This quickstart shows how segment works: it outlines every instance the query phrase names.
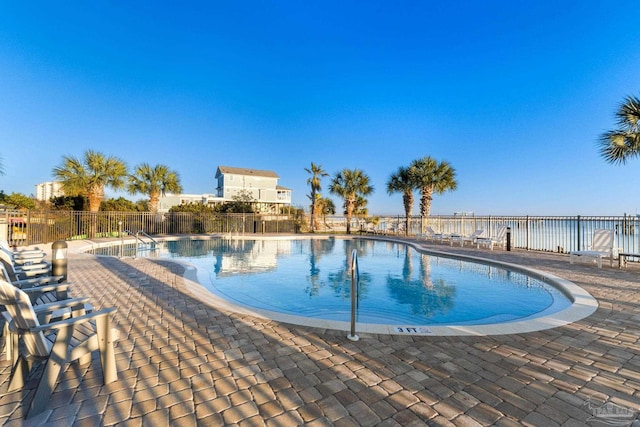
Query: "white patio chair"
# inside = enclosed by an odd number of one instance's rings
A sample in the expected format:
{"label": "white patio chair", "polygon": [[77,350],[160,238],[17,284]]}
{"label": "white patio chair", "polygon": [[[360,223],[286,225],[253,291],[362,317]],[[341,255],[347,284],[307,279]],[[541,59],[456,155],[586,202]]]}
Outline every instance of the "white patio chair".
{"label": "white patio chair", "polygon": [[[99,351],[103,375],[104,385],[117,380],[117,374],[113,344],[118,335],[117,331],[110,328],[110,316],[116,308],[103,309],[89,314],[84,314],[86,299],[72,299],[34,307],[26,293],[4,280],[0,280],[0,304],[4,305],[9,315],[9,329],[14,338],[14,348],[18,348],[19,339],[23,344],[10,375],[9,391],[14,391],[23,387],[29,374],[33,372],[35,365],[44,362],[45,366],[27,413],[26,418],[44,411],[57,382],[59,375],[66,364],[77,360],[82,364],[90,363],[92,351]],[[48,323],[41,323],[38,314],[52,310],[58,310],[64,306],[71,308],[74,317]]]}
{"label": "white patio chair", "polygon": [[[48,275],[43,274],[36,277],[32,277],[24,279],[20,279],[16,277],[15,271],[13,275],[7,270],[5,263],[0,262],[0,279],[10,282],[16,286],[22,289],[27,287],[40,286],[46,284],[60,283],[65,277],[61,275],[56,276]],[[49,272],[48,268],[42,272]]]}
{"label": "white patio chair", "polygon": [[[29,297],[34,306],[52,303],[69,299],[69,291],[70,283],[59,283],[63,276],[46,276],[35,278],[11,281],[7,271],[2,263],[0,263],[0,278],[23,290]],[[13,362],[15,363],[17,355],[13,354],[13,341],[10,336],[10,332],[8,328],[8,324],[10,317],[7,312],[1,312],[6,321],[2,329],[2,334],[5,338],[5,357],[7,361],[13,358]],[[39,321],[47,323],[52,320],[59,320],[71,317],[72,313],[68,308],[61,308],[60,310],[39,314]],[[93,306],[87,302],[85,304],[85,312],[89,313],[93,311]]]}
{"label": "white patio chair", "polygon": [[487,247],[492,251],[496,245],[504,248],[506,245],[506,235],[508,227],[505,225],[501,225],[497,230],[495,236],[489,237],[480,237],[476,238],[476,247],[479,248],[482,246]]}
{"label": "white patio chair", "polygon": [[7,270],[11,276],[12,280],[16,280],[46,275],[50,275],[51,271],[51,265],[47,262],[34,260],[18,265],[15,261],[14,257],[4,250],[0,248],[0,263],[4,264]]}
{"label": "white patio chair", "polygon": [[463,245],[465,236],[459,233],[451,233],[449,236],[449,241],[451,247],[455,244],[453,243],[459,243],[462,248]]}
{"label": "white patio chair", "polygon": [[425,226],[424,232],[420,231],[419,230],[416,234],[416,238],[419,239],[429,240],[433,240],[434,238],[435,233],[431,227],[427,226],[426,228]]}
{"label": "white patio chair", "polygon": [[9,244],[6,240],[0,240],[0,251],[4,251],[13,261],[17,265],[27,264],[32,263],[39,263],[44,262],[46,256],[45,252],[39,249],[32,249],[14,250]]}
{"label": "white patio chair", "polygon": [[584,260],[595,261],[600,269],[602,266],[602,258],[610,258],[610,266],[613,266],[613,261],[618,255],[618,250],[614,247],[615,241],[615,230],[596,229],[593,233],[592,242],[588,250],[570,251],[570,264],[574,264],[576,260]]}
{"label": "white patio chair", "polygon": [[472,234],[468,235],[452,234],[450,240],[451,246],[457,242],[458,242],[462,248],[466,242],[471,242],[469,243],[475,244],[477,239],[485,236],[485,230],[481,229],[476,229]]}
{"label": "white patio chair", "polygon": [[449,234],[438,232],[434,232],[433,236],[433,240],[442,243],[446,242],[451,240],[451,234]]}

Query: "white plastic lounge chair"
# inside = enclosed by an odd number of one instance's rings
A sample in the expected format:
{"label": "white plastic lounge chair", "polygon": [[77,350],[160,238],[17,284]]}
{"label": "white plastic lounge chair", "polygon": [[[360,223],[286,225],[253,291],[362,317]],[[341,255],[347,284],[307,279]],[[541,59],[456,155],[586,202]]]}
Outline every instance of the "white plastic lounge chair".
{"label": "white plastic lounge chair", "polygon": [[118,379],[113,344],[114,339],[117,339],[117,330],[112,330],[110,324],[110,316],[116,308],[105,309],[83,315],[85,300],[72,299],[61,302],[36,306],[39,312],[59,308],[64,305],[73,309],[75,317],[55,322],[41,324],[28,296],[21,290],[4,280],[0,280],[0,304],[4,305],[10,316],[9,330],[18,336],[24,344],[10,375],[9,391],[14,391],[23,387],[28,376],[33,370],[35,363],[45,362],[45,366],[29,408],[27,417],[40,413],[45,409],[60,374],[65,365],[77,360],[82,364],[90,363],[92,351],[99,351],[102,368],[104,384],[108,384]]}
{"label": "white plastic lounge chair", "polygon": [[437,232],[435,232],[431,226],[427,226],[425,229],[425,234],[424,232],[425,239],[429,239],[433,241],[437,241],[441,243],[449,240],[451,235]]}
{"label": "white plastic lounge chair", "polygon": [[506,246],[506,234],[508,227],[502,224],[497,230],[495,236],[489,237],[480,237],[476,238],[476,247],[479,248],[482,246],[487,247],[491,250],[493,250],[495,246],[499,246],[503,248]]}
{"label": "white plastic lounge chair", "polygon": [[584,259],[591,261],[596,261],[599,268],[602,268],[602,258],[606,257],[610,259],[610,265],[612,268],[614,258],[617,258],[618,252],[616,248],[614,248],[615,238],[615,231],[613,230],[596,229],[593,233],[593,239],[590,248],[587,250],[573,251],[570,252],[570,264],[574,264],[575,261]]}
{"label": "white plastic lounge chair", "polygon": [[477,239],[484,237],[485,231],[482,229],[477,229],[470,235],[465,236],[458,234],[452,234],[450,239],[451,247],[456,242],[458,242],[462,248],[466,242],[471,242],[469,243],[475,244]]}
{"label": "white plastic lounge chair", "polygon": [[471,235],[467,236],[463,239],[463,245],[468,242],[474,245],[476,244],[478,239],[482,238],[486,238],[486,231],[483,229],[477,229]]}
{"label": "white plastic lounge chair", "polygon": [[13,259],[15,264],[19,265],[21,264],[39,262],[43,262],[46,256],[45,252],[39,249],[30,249],[16,250],[12,249],[6,240],[0,240],[0,250],[4,251],[9,257]]}
{"label": "white plastic lounge chair", "polygon": [[[4,280],[23,290],[38,287],[52,285],[56,285],[60,283],[64,276],[43,276],[25,279],[17,280],[12,280],[11,276],[5,267],[4,263],[0,263],[0,279]],[[32,302],[37,302],[32,299]],[[51,302],[50,300],[45,302]],[[66,295],[63,296],[66,298]]]}
{"label": "white plastic lounge chair", "polygon": [[13,264],[21,268],[25,266],[39,264],[48,264],[44,259],[46,255],[42,251],[40,254],[16,255],[10,250],[8,250],[4,247],[0,247],[0,258],[4,260],[5,262]]}
{"label": "white plastic lounge chair", "polygon": [[50,275],[51,271],[51,265],[47,262],[31,262],[20,265],[16,264],[12,256],[8,255],[4,250],[0,250],[0,263],[3,263],[9,273],[12,280],[22,279],[46,275]]}
{"label": "white plastic lounge chair", "polygon": [[449,241],[450,241],[451,237],[451,234],[441,233],[436,232],[434,235],[434,240],[439,242],[442,243]]}
{"label": "white plastic lounge chair", "polygon": [[8,263],[1,259],[0,258],[0,262],[4,265],[12,281],[24,279],[33,278],[51,275],[51,269],[49,265],[33,265],[26,268],[22,268]]}
{"label": "white plastic lounge chair", "polygon": [[378,231],[375,224],[374,224],[370,222],[366,224],[366,227],[365,232],[368,234],[378,234]]}
{"label": "white plastic lounge chair", "polygon": [[436,233],[435,232],[430,226],[426,226],[424,232],[420,232],[416,234],[417,239],[418,238],[422,238],[425,240],[432,240],[432,242],[435,238]]}
{"label": "white plastic lounge chair", "polygon": [[462,248],[464,241],[464,235],[457,233],[451,233],[449,236],[449,242],[452,247],[454,244],[455,243],[459,243]]}
{"label": "white plastic lounge chair", "polygon": [[45,252],[40,249],[36,248],[37,249],[15,249],[10,245],[6,239],[0,239],[0,247],[4,248],[18,255],[25,254],[23,255],[34,254],[38,254],[43,253]]}
{"label": "white plastic lounge chair", "polygon": [[391,229],[391,233],[397,235],[401,235],[405,234],[405,224],[403,223],[396,223],[398,224],[393,224]]}

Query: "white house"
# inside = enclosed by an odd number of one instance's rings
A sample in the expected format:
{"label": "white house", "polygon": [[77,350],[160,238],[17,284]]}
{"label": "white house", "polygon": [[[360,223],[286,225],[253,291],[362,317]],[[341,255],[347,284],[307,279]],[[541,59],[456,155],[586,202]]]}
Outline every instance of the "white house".
{"label": "white house", "polygon": [[249,194],[257,203],[259,212],[276,212],[278,206],[290,205],[292,198],[292,190],[278,185],[279,176],[275,172],[271,171],[223,166],[218,166],[215,177],[217,184],[216,195],[208,194],[197,195],[191,194],[182,194],[178,195],[168,194],[161,198],[159,202],[159,212],[166,212],[173,206],[188,203],[200,203],[210,205],[233,201],[235,197],[241,194]]}
{"label": "white house", "polygon": [[216,173],[215,178],[217,181],[217,195],[225,200],[233,200],[233,197],[241,193],[250,194],[252,198],[261,203],[291,204],[291,190],[277,185],[279,177],[276,173],[271,171],[242,168],[219,166]]}

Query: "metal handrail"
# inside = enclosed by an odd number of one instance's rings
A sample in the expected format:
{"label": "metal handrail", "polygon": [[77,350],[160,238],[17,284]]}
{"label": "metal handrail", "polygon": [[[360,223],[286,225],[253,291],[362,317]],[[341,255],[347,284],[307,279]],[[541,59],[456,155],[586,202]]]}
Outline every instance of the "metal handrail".
{"label": "metal handrail", "polygon": [[134,258],[136,258],[137,254],[137,247],[140,241],[138,236],[137,233],[133,233],[129,230],[123,230],[120,234],[121,239],[120,250],[120,255],[118,256],[122,257],[123,255],[123,247],[124,243],[123,236],[125,232],[128,235],[134,236],[134,237],[136,241],[136,246],[134,254]]}
{"label": "metal handrail", "polygon": [[358,297],[359,289],[359,267],[357,253],[357,249],[352,250],[350,267],[351,275],[351,325],[350,334],[346,337],[352,341],[358,341],[359,338],[355,331],[356,317],[356,309],[358,305],[359,295]]}
{"label": "metal handrail", "polygon": [[[148,238],[156,245],[159,243],[155,240],[148,234],[142,230],[138,230],[137,234],[136,232],[136,237],[140,234]],[[142,242],[142,239],[139,240]]]}
{"label": "metal handrail", "polygon": [[[154,245],[158,245],[158,242],[149,235],[142,230],[139,230],[135,233],[133,233],[129,230],[123,230],[123,233],[127,233],[129,235],[133,236],[136,240],[136,247],[139,245],[145,244],[145,242],[140,238],[140,234],[141,234],[146,237],[152,241]],[[122,249],[123,245],[122,234],[121,235],[121,242],[120,257],[122,257]],[[134,254],[134,258],[138,257],[137,256],[137,248]]]}

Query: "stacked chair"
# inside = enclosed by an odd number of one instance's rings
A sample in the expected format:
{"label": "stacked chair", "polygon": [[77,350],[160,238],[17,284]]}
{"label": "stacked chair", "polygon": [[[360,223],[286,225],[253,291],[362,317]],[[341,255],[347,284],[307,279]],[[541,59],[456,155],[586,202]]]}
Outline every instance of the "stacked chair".
{"label": "stacked chair", "polygon": [[[25,415],[27,419],[44,411],[61,373],[69,363],[77,361],[81,364],[91,363],[92,352],[98,351],[105,385],[118,379],[113,345],[118,336],[118,330],[111,328],[111,316],[117,309],[110,308],[94,311],[87,298],[69,298],[70,283],[59,283],[64,277],[50,275],[50,265],[37,253],[23,253],[11,251],[10,257],[5,247],[0,247],[0,305],[4,306],[1,311],[5,322],[3,333],[5,344],[6,358],[12,361],[8,392],[23,388],[28,377],[33,374],[38,366],[45,364],[34,395]],[[25,262],[19,264],[18,258]]]}
{"label": "stacked chair", "polygon": [[47,254],[40,250],[18,251],[12,251],[5,242],[0,241],[0,259],[4,264],[11,276],[16,280],[41,276],[50,274],[51,266],[45,259]]}

